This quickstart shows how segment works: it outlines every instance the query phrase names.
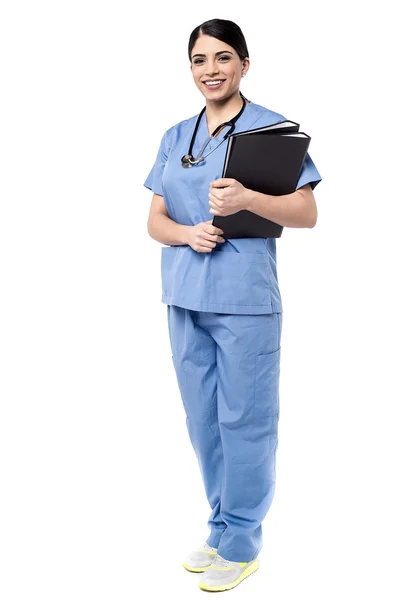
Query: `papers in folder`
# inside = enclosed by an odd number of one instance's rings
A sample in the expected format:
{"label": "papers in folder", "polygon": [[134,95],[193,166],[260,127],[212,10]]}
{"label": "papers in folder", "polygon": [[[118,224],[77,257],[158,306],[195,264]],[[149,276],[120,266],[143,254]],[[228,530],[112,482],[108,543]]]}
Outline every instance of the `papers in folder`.
{"label": "papers in folder", "polygon": [[[237,133],[229,136],[227,145],[222,177],[234,178],[247,188],[270,195],[282,195],[294,192],[296,187],[311,139],[308,135],[299,131],[299,124],[291,121],[286,120],[269,126]],[[222,229],[224,238],[257,237],[281,237],[283,226],[246,210],[243,210],[225,217],[219,216],[214,217],[212,224]]]}

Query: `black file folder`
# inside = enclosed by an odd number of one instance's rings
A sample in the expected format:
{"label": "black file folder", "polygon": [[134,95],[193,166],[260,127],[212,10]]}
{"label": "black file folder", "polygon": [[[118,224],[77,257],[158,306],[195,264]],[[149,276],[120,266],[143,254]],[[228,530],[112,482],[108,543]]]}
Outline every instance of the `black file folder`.
{"label": "black file folder", "polygon": [[[304,133],[299,131],[299,124],[291,121],[286,120],[269,126],[237,133],[229,136],[222,177],[234,178],[247,188],[270,195],[282,195],[291,193],[295,191],[310,142],[311,137]],[[224,238],[259,237],[267,238],[271,237],[276,238],[281,237],[283,226],[249,211],[243,210],[228,216],[214,216],[212,224],[222,229]]]}

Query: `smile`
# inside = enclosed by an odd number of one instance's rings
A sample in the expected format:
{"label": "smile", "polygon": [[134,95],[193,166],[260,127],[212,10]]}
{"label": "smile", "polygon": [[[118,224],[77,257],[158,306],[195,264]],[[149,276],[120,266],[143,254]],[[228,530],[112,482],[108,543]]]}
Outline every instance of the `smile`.
{"label": "smile", "polygon": [[225,80],[220,79],[218,80],[211,80],[201,82],[207,87],[210,88],[217,88],[221,87]]}

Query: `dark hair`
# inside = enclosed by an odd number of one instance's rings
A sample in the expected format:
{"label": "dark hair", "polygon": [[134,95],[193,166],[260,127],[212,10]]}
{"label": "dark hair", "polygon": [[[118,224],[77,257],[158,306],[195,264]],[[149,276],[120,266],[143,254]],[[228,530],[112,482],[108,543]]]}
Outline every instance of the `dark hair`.
{"label": "dark hair", "polygon": [[249,58],[249,55],[246,42],[243,34],[239,26],[235,23],[233,21],[221,19],[212,19],[203,23],[194,29],[190,35],[188,48],[189,59],[191,63],[191,54],[194,46],[197,40],[200,35],[208,35],[224,42],[234,48],[242,61],[247,57]]}

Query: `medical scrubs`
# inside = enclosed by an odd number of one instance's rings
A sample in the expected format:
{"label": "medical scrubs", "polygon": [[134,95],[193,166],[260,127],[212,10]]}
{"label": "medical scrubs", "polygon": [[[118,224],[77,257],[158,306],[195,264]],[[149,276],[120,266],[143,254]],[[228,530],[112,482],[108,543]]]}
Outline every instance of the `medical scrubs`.
{"label": "medical scrubs", "polygon": [[[278,443],[280,348],[282,321],[282,304],[277,275],[275,238],[239,238],[220,243],[210,252],[196,252],[189,245],[167,246],[161,248],[162,302],[166,304],[173,363],[186,415],[186,423],[193,448],[197,457],[211,511],[208,522],[210,533],[207,542],[225,559],[236,561],[249,561],[255,558],[262,548],[262,522],[271,504],[275,490],[276,452]],[[170,218],[179,224],[194,225],[212,219],[208,195],[210,182],[222,176],[227,140],[199,164],[187,169],[181,167],[181,157],[187,153],[198,114],[169,128],[162,137],[155,162],[144,183],[145,187],[162,196]],[[235,132],[262,127],[285,120],[284,116],[250,101],[236,123]],[[314,188],[322,179],[308,152],[297,185],[297,189],[308,183]],[[204,113],[199,126],[193,150],[195,157],[209,135]],[[207,153],[220,142],[220,134],[205,148]]]}

